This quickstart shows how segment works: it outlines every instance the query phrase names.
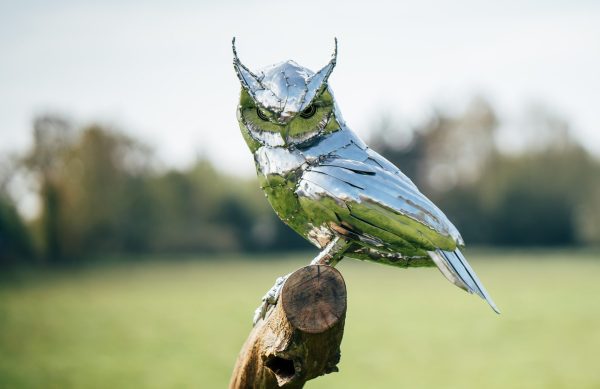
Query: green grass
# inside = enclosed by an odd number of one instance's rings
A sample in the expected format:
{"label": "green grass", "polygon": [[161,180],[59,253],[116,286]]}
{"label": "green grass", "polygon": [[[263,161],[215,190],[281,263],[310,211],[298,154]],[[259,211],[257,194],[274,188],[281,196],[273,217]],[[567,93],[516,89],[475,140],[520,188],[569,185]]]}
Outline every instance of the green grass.
{"label": "green grass", "polygon": [[[448,388],[600,388],[600,259],[597,253],[570,254],[564,251],[517,253],[470,252],[471,263],[504,313],[498,317],[483,301],[449,284],[436,269],[398,269],[344,259],[339,266],[348,287],[348,311],[339,372],[311,381],[306,388],[363,388],[367,387]],[[96,267],[92,269],[34,273],[0,286],[0,388],[226,388],[235,358],[250,329],[251,316],[262,295],[278,276],[309,262],[297,256],[258,262],[239,257],[208,261],[165,261]]]}

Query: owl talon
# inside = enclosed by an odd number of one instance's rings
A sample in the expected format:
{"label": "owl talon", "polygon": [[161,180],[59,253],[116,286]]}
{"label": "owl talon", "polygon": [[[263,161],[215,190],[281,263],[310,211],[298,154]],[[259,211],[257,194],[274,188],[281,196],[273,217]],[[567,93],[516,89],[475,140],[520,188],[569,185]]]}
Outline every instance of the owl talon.
{"label": "owl talon", "polygon": [[278,278],[273,286],[262,298],[262,303],[256,309],[254,313],[253,320],[253,326],[255,326],[258,321],[265,318],[271,310],[277,303],[281,289],[285,281],[289,276],[290,274],[283,276]]}

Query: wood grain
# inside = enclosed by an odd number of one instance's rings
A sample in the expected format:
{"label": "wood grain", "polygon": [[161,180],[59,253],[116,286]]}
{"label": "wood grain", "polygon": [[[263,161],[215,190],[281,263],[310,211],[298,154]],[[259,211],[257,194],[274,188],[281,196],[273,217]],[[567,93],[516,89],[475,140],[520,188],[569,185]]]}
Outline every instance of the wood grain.
{"label": "wood grain", "polygon": [[321,375],[336,371],[340,356],[340,345],[342,340],[347,303],[346,288],[341,273],[332,267],[324,265],[310,265],[297,270],[291,274],[283,285],[278,303],[263,320],[259,321],[252,330],[239,355],[230,382],[230,388],[302,388],[305,382]]}

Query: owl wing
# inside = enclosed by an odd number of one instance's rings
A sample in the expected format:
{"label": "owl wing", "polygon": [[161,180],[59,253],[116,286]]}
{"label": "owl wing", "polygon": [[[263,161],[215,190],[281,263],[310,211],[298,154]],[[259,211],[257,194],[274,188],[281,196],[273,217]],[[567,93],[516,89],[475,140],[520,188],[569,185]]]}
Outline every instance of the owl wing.
{"label": "owl wing", "polygon": [[299,188],[303,195],[314,199],[329,198],[346,207],[350,215],[382,230],[396,235],[418,248],[433,250],[440,248],[446,250],[453,250],[463,241],[457,230],[441,211],[428,199],[415,186],[406,176],[388,170],[369,162],[370,155],[365,150],[365,161],[335,157],[323,159],[319,164],[307,168],[300,181]]}
{"label": "owl wing", "polygon": [[477,294],[487,301],[497,313],[497,308],[465,258],[457,247],[463,245],[463,241],[457,229],[439,209],[396,167],[380,155],[367,147],[352,143],[329,154],[318,163],[306,169],[300,180],[297,192],[301,198],[310,199],[315,202],[332,201],[338,206],[335,215],[336,221],[357,231],[368,231],[367,238],[374,239],[374,244],[392,241],[399,250],[413,248],[429,255],[441,271],[452,283],[469,292]]}

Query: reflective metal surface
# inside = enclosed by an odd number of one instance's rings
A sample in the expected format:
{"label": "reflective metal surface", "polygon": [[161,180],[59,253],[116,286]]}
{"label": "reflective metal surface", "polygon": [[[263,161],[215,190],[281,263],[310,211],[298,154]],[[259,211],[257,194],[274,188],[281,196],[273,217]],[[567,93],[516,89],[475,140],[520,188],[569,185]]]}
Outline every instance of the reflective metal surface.
{"label": "reflective metal surface", "polygon": [[291,60],[268,66],[260,70],[255,74],[242,64],[237,55],[234,37],[233,41],[234,67],[243,87],[258,105],[274,114],[277,121],[284,123],[290,120],[297,113],[306,109],[323,89],[329,76],[335,67],[337,54],[337,38],[335,42],[335,50],[329,63],[316,73],[299,65]]}
{"label": "reflective metal surface", "polygon": [[277,215],[290,227],[323,251],[317,258],[339,258],[345,256],[403,267],[437,266],[450,281],[469,292],[478,294],[487,301],[494,310],[498,310],[459,249],[464,243],[457,229],[437,207],[395,166],[365,144],[344,123],[327,81],[336,63],[338,41],[331,61],[320,72],[315,73],[290,61],[271,66],[254,74],[240,62],[234,46],[234,67],[242,85],[242,89],[237,114],[242,134],[254,156],[260,184]]}

